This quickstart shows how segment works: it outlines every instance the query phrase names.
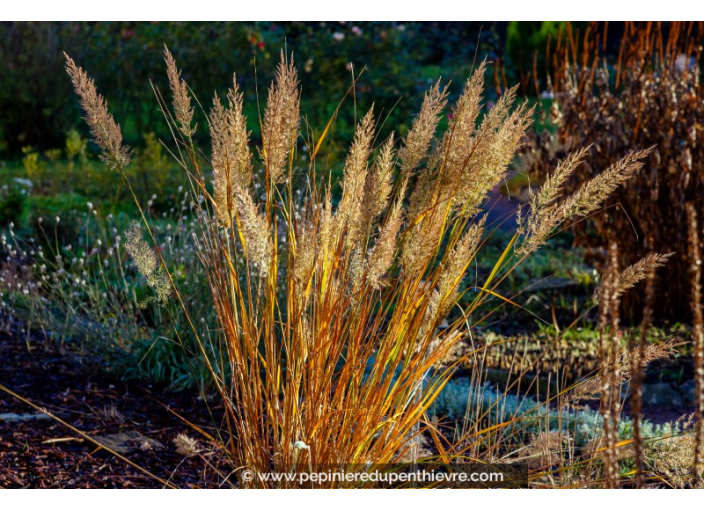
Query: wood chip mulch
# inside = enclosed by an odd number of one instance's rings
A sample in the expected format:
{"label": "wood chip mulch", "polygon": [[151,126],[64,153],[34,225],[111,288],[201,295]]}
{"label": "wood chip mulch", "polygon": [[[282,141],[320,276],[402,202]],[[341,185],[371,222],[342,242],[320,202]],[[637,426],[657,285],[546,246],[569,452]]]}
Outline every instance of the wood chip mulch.
{"label": "wood chip mulch", "polygon": [[[198,433],[166,407],[208,431],[213,431],[213,422],[203,401],[195,397],[196,391],[176,393],[141,383],[127,383],[82,367],[79,357],[36,342],[29,344],[13,335],[0,334],[0,383],[13,391],[92,437],[99,437],[111,445],[119,444],[115,439],[129,439],[123,446],[124,456],[142,468],[178,487],[217,487],[222,478],[204,460],[203,456],[185,457],[177,452],[173,441],[180,432],[198,440]],[[0,428],[0,488],[157,488],[165,485],[53,420],[39,415],[39,411],[0,391]],[[217,415],[218,409],[210,409]]]}

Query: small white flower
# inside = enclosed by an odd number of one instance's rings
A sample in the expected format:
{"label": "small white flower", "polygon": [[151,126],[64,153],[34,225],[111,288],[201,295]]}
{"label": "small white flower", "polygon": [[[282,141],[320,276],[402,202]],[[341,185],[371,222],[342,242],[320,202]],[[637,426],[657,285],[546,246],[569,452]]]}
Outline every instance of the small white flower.
{"label": "small white flower", "polygon": [[305,450],[309,450],[310,448],[309,446],[302,441],[301,442],[300,440],[293,443],[293,447],[294,449]]}

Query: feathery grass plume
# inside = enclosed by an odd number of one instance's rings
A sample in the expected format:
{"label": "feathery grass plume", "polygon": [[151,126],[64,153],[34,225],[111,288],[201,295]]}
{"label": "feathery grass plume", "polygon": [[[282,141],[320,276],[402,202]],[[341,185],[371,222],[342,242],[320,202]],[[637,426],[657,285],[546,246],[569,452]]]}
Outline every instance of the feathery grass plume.
{"label": "feathery grass plume", "polygon": [[283,178],[290,152],[295,148],[295,142],[298,133],[300,100],[297,72],[292,62],[287,63],[282,50],[280,62],[277,69],[275,80],[270,87],[267,104],[265,111],[262,132],[262,153],[267,173],[272,183],[279,183]]}
{"label": "feathery grass plume", "polygon": [[336,215],[338,220],[336,233],[338,237],[346,228],[346,242],[348,247],[359,247],[365,233],[364,218],[364,206],[367,197],[364,196],[365,186],[368,176],[368,161],[372,153],[372,144],[374,137],[375,122],[372,108],[359,123],[356,129],[353,142],[345,162],[343,173],[342,187],[343,193]]}
{"label": "feathery grass plume", "polygon": [[420,211],[419,215],[413,216],[411,211],[406,215],[412,225],[405,237],[401,252],[401,263],[404,274],[408,275],[410,279],[414,279],[415,275],[424,274],[440,245],[447,216],[446,209],[439,210],[440,206],[436,205],[425,211]]}
{"label": "feathery grass plume", "polygon": [[646,149],[631,152],[609,168],[586,183],[565,201],[564,207],[565,217],[576,216],[584,216],[599,208],[604,201],[621,185],[641,169],[644,165],[643,161],[653,149]]}
{"label": "feathery grass plume", "polygon": [[[476,122],[481,110],[484,75],[486,68],[484,61],[473,73],[465,84],[462,94],[452,109],[449,125],[438,146],[429,159],[427,167],[420,175],[410,200],[409,218],[415,218],[430,208],[438,208],[437,203],[446,202],[459,184],[463,173],[467,168],[467,160],[477,149],[473,136],[476,131]],[[436,102],[435,109],[428,114],[426,122],[429,126],[427,130],[420,129],[424,126],[419,124],[419,131],[427,136],[431,127],[434,131],[433,117],[429,114],[440,110],[445,104],[444,100]],[[494,112],[506,103],[500,101],[490,110],[482,124],[488,132],[490,124],[495,125],[487,119],[498,119],[502,116]],[[446,208],[449,204],[443,203],[439,207]],[[433,105],[430,101],[432,94],[429,99],[429,108]]]}
{"label": "feathery grass plume", "polygon": [[524,239],[523,245],[518,251],[526,254],[536,250],[549,236],[560,222],[564,219],[559,206],[556,202],[564,192],[564,184],[574,172],[577,166],[582,163],[590,148],[584,148],[579,151],[571,154],[564,160],[559,162],[554,172],[546,177],[539,191],[531,196],[529,207],[529,216],[524,223],[522,215],[522,206],[518,211],[518,232]]}
{"label": "feathery grass plume", "polygon": [[[459,296],[459,289],[468,267],[474,258],[483,233],[486,220],[486,215],[466,231],[456,245],[451,247],[438,268],[437,282],[434,288],[429,283],[422,286],[423,291],[429,290],[431,296],[423,320],[420,331],[420,337],[424,336],[437,327],[444,318],[448,316],[451,309],[456,303]],[[434,338],[429,347],[430,352],[436,349],[444,342],[448,342],[449,338]]]}
{"label": "feathery grass plume", "polygon": [[125,233],[126,240],[125,243],[127,251],[133,259],[138,270],[146,280],[149,286],[152,288],[160,302],[165,303],[169,298],[172,292],[172,286],[158,261],[157,256],[147,243],[143,238],[142,230],[139,222],[133,222],[131,226]]}
{"label": "feathery grass plume", "polygon": [[234,177],[231,172],[230,157],[228,152],[230,137],[230,132],[227,113],[219,98],[215,96],[214,103],[209,116],[210,124],[213,176],[213,200],[220,226],[227,228],[231,227],[234,214]]}
{"label": "feathery grass plume", "polygon": [[543,209],[554,205],[557,199],[561,197],[564,192],[564,186],[566,181],[570,178],[577,166],[581,164],[587,156],[591,147],[588,146],[576,152],[571,154],[564,160],[559,163],[554,172],[546,177],[539,191],[532,196],[530,203],[531,212],[535,211],[536,215]]}
{"label": "feathery grass plume", "polygon": [[312,289],[311,283],[315,266],[318,243],[317,220],[315,216],[310,203],[309,202],[305,215],[298,224],[298,228],[295,234],[295,243],[293,251],[294,255],[294,275],[296,286],[296,301],[304,310],[307,306]]}
{"label": "feathery grass plume", "polygon": [[660,254],[656,253],[649,253],[640,260],[627,268],[619,275],[618,282],[615,293],[615,297],[620,297],[623,293],[632,288],[639,282],[647,278],[650,273],[661,267],[663,267],[675,253]]}
{"label": "feathery grass plume", "polygon": [[235,187],[233,199],[238,228],[247,258],[258,270],[260,277],[264,278],[268,275],[273,255],[273,245],[266,219],[259,211],[249,192],[243,190],[239,187]]}
{"label": "feathery grass plume", "polygon": [[628,290],[632,288],[638,283],[647,278],[650,273],[665,265],[674,253],[663,254],[649,253],[638,261],[627,268],[617,276],[614,282],[607,282],[606,280],[598,287],[595,290],[593,298],[595,302],[601,302],[602,298],[602,294],[605,290],[607,283],[613,283],[613,288],[611,291],[610,299],[618,299]]}
{"label": "feathery grass plume", "polygon": [[321,204],[316,204],[316,209],[321,211],[319,213],[317,244],[316,248],[322,263],[326,264],[332,251],[336,248],[335,227],[335,216],[333,212],[331,185],[328,185],[325,189],[324,197]]}
{"label": "feathery grass plume", "polygon": [[413,172],[427,155],[429,149],[442,114],[447,102],[448,91],[446,86],[441,89],[439,81],[426,93],[419,113],[413,122],[412,127],[405,139],[405,143],[399,152],[399,158],[401,162],[401,174],[405,179]]}
{"label": "feathery grass plume", "polygon": [[363,202],[358,227],[362,234],[362,241],[368,240],[378,217],[387,207],[391,198],[393,185],[392,181],[395,165],[394,135],[392,134],[382,147],[370,170],[367,174],[362,195]]}
{"label": "feathery grass plume", "polygon": [[[650,363],[659,360],[666,359],[676,354],[676,349],[682,343],[675,339],[671,339],[660,343],[646,344],[641,352],[637,350],[633,351],[622,349],[619,354],[617,364],[619,374],[621,378],[621,383],[636,379],[638,374],[634,367],[640,367],[644,371]],[[604,373],[600,373],[579,384],[569,396],[569,402],[576,402],[597,399],[601,397],[605,385],[609,384],[607,380],[611,375]]]}
{"label": "feathery grass plume", "polygon": [[367,257],[367,275],[368,281],[372,288],[376,290],[380,289],[382,284],[382,278],[386,272],[390,269],[393,263],[397,247],[397,236],[402,226],[404,218],[403,199],[406,187],[403,183],[393,206],[387,217],[386,221],[381,228],[373,248],[370,251]]}
{"label": "feathery grass plume", "polygon": [[511,113],[511,109],[515,101],[515,88],[508,91],[497,103],[485,118],[475,136],[470,150],[456,173],[460,183],[455,200],[463,207],[468,207],[469,213],[475,213],[488,192],[501,182],[506,175],[509,163],[520,146],[533,117],[533,108],[528,109],[524,102]]}
{"label": "feathery grass plume", "polygon": [[[448,128],[441,140],[440,145],[429,163],[429,167],[438,172],[438,177],[441,182],[441,186],[446,186],[450,180],[461,175],[467,168],[466,162],[478,140],[472,138],[476,131],[476,122],[482,106],[485,66],[484,61],[466,82],[462,94],[453,108]],[[486,114],[481,127],[487,133],[497,128],[504,115],[504,107],[513,101],[516,95],[502,96],[494,107]]]}
{"label": "feathery grass plume", "polygon": [[441,269],[436,288],[437,292],[437,309],[440,316],[446,316],[458,297],[459,287],[468,267],[473,260],[483,234],[486,221],[486,215],[468,228],[459,241],[445,258],[446,260]]}
{"label": "feathery grass plume", "polygon": [[[395,164],[394,138],[393,133],[381,148],[369,171],[361,170],[357,176],[353,169],[347,175],[353,187],[357,186],[357,179],[364,180],[361,192],[352,191],[348,196],[358,196],[349,203],[342,201],[340,210],[347,214],[348,223],[347,242],[358,247],[353,254],[351,271],[354,275],[352,284],[353,292],[357,292],[362,284],[370,269],[368,248],[378,216],[387,208],[392,194],[392,181]],[[373,134],[373,123],[367,133],[365,127],[360,125],[361,132],[360,136],[368,137],[369,142],[362,140],[354,140],[370,145]],[[378,285],[379,270],[381,266],[375,266],[372,285]],[[389,228],[400,228],[400,217],[389,219],[398,226]],[[349,154],[354,155],[357,151],[354,146]],[[405,186],[402,185],[400,192],[405,194]],[[365,158],[370,158],[371,149]],[[388,243],[392,240],[388,238],[383,241]],[[368,117],[373,120],[370,110]],[[386,235],[393,235],[389,230]],[[383,267],[384,261],[379,261]]]}
{"label": "feathery grass plume", "polygon": [[191,99],[187,84],[181,77],[181,73],[177,66],[174,58],[166,46],[164,46],[164,56],[170,88],[173,96],[173,107],[180,132],[189,140],[196,131],[196,126],[192,126],[194,111],[191,105]]}
{"label": "feathery grass plume", "polygon": [[66,69],[71,79],[75,91],[79,97],[81,106],[84,112],[84,118],[90,129],[94,140],[104,153],[101,157],[106,164],[112,169],[125,169],[130,162],[130,150],[123,143],[121,130],[108,110],[107,104],[103,97],[98,93],[94,82],[68,55],[64,54],[66,61]]}
{"label": "feathery grass plume", "polygon": [[694,450],[692,467],[696,485],[701,485],[702,479],[700,467],[702,463],[703,450],[702,446],[702,435],[704,431],[704,313],[702,309],[702,289],[701,285],[702,269],[700,230],[696,209],[692,203],[687,203],[686,207],[688,226],[689,254],[689,260],[691,264],[691,271],[692,315],[693,321],[692,336],[694,341],[693,350],[694,357],[696,402],[695,409],[695,433]]}
{"label": "feathery grass plume", "polygon": [[239,90],[235,77],[233,77],[233,86],[228,92],[227,98],[228,104],[227,108],[222,105],[220,100],[216,95],[210,114],[210,125],[214,186],[213,199],[221,226],[227,227],[231,226],[234,213],[234,198],[237,193],[248,193],[250,188],[253,176],[252,156],[249,147],[249,134],[246,117],[243,113],[243,107],[242,94]]}
{"label": "feathery grass plume", "polygon": [[404,246],[404,269],[412,273],[420,271],[429,264],[429,259],[420,254],[432,252],[431,248],[438,245],[441,239],[437,234],[443,230],[443,224],[455,214],[468,219],[477,213],[490,190],[504,178],[508,165],[520,142],[529,124],[532,113],[522,105],[510,114],[515,97],[515,89],[509,90],[485,116],[477,130],[476,123],[481,107],[484,66],[482,65],[467,82],[463,92],[453,110],[451,122],[437,149],[431,158],[426,172],[420,175],[416,188],[411,197],[410,218],[424,218],[416,228],[418,234],[412,236]]}
{"label": "feathery grass plume", "polygon": [[553,203],[561,191],[567,179],[582,161],[586,153],[586,148],[566,158],[558,167],[552,178],[547,181],[548,187],[545,193],[538,192],[535,197],[535,201],[531,201],[531,211],[525,223],[519,215],[519,232],[523,238],[517,250],[518,253],[525,255],[532,253],[545,242],[559,224],[572,217],[584,217],[597,210],[607,197],[628,179],[642,168],[644,160],[651,150],[633,151],[603,172],[584,184],[576,191],[558,204]]}

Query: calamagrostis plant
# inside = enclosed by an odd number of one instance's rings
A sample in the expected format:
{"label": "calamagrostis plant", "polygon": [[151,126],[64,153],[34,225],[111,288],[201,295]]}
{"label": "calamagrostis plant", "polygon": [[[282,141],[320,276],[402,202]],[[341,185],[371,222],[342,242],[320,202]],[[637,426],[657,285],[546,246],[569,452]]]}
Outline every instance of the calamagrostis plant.
{"label": "calamagrostis plant", "polygon": [[124,169],[130,162],[130,151],[123,144],[121,129],[108,110],[106,100],[98,93],[93,81],[81,68],[77,67],[72,59],[66,55],[67,63],[66,68],[75,89],[80,98],[80,104],[85,114],[84,118],[90,129],[94,140],[103,151],[103,159],[107,165],[114,169]]}
{"label": "calamagrostis plant", "polygon": [[[516,103],[513,89],[483,114],[484,63],[470,77],[454,107],[447,131],[435,141],[436,129],[447,104],[447,91],[438,83],[428,91],[418,116],[403,139],[387,134],[378,148],[374,144],[381,131],[372,110],[360,120],[344,166],[341,200],[334,207],[330,183],[315,180],[321,138],[310,143],[310,165],[302,199],[298,199],[294,161],[299,145],[299,90],[295,67],[282,57],[263,115],[261,145],[252,158],[240,94],[235,83],[225,104],[216,99],[208,119],[212,143],[211,162],[203,162],[191,139],[191,98],[169,53],[166,57],[176,116],[168,115],[181,165],[188,170],[194,193],[208,196],[202,207],[194,201],[201,228],[197,249],[208,276],[218,323],[211,325],[224,347],[219,358],[202,353],[225,408],[222,446],[235,466],[260,471],[288,472],[325,464],[348,466],[391,462],[409,452],[418,435],[429,429],[424,414],[450,377],[454,368],[438,364],[467,333],[465,319],[452,311],[466,290],[462,280],[480,245],[484,231],[483,204],[489,191],[501,182],[529,124],[533,112]],[[497,284],[514,265],[505,263],[511,258],[521,259],[539,247],[561,222],[572,215],[591,213],[611,190],[639,168],[644,153],[633,153],[567,199],[560,197],[562,178],[585,155],[582,151],[561,166],[551,190],[539,195],[529,218],[468,307],[465,317],[497,292]],[[111,165],[123,173],[126,156],[117,127],[90,79],[69,58],[67,67],[96,138]],[[157,253],[175,298],[188,314],[188,301],[170,276],[167,262]],[[148,279],[154,272],[152,255],[143,256]],[[444,446],[441,456],[445,461],[458,453]],[[137,241],[137,253],[147,253],[147,246]],[[215,182],[212,191],[206,184],[211,171]],[[437,328],[448,317],[449,328]],[[265,485],[255,478],[249,485]]]}

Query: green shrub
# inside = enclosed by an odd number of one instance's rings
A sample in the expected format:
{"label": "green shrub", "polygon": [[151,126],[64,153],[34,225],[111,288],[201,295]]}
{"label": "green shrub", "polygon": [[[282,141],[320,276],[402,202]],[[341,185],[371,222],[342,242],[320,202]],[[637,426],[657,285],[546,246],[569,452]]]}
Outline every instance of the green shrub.
{"label": "green shrub", "polygon": [[[54,22],[50,23],[10,22],[0,25],[0,59],[5,63],[0,78],[0,131],[9,155],[18,155],[22,147],[30,145],[42,150],[63,146],[62,134],[76,127],[83,130],[77,108],[70,99],[70,86],[53,78],[63,71],[63,50],[75,56],[94,71],[96,81],[122,118],[125,138],[132,145],[141,146],[143,133],[156,130],[157,137],[170,140],[170,134],[160,121],[162,113],[154,106],[154,94],[149,81],[162,91],[167,87],[165,77],[153,71],[161,66],[161,54],[164,44],[175,48],[175,55],[188,71],[184,78],[197,77],[195,93],[209,99],[215,91],[223,91],[234,70],[247,95],[246,112],[250,119],[257,119],[254,62],[260,76],[272,76],[281,46],[307,58],[300,77],[304,88],[320,92],[303,100],[311,125],[327,122],[339,101],[352,84],[351,62],[357,75],[366,65],[367,70],[357,84],[358,111],[365,111],[373,100],[394,125],[408,127],[407,120],[419,105],[429,80],[441,73],[445,79],[462,78],[475,62],[476,43],[487,46],[493,29],[478,22],[460,24],[444,23],[346,22],[312,23],[308,22],[202,23],[162,22]],[[351,139],[355,124],[353,108],[347,107],[340,114],[334,128],[340,137],[338,153]],[[255,140],[259,136],[259,125],[254,121],[251,126]],[[196,135],[198,141],[208,143],[202,128]],[[421,69],[418,73],[407,73],[408,68]],[[205,127],[207,119],[199,118],[198,123]],[[400,95],[405,99],[397,105]]]}

